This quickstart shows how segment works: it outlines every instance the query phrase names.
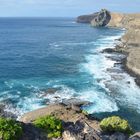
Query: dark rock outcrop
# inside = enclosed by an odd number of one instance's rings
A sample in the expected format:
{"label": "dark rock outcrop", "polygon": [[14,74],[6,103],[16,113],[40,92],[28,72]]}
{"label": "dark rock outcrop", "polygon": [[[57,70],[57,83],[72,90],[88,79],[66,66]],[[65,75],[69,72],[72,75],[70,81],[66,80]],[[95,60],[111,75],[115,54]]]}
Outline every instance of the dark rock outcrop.
{"label": "dark rock outcrop", "polygon": [[70,122],[69,122],[65,124],[64,129],[65,131],[63,133],[63,140],[101,140],[100,133],[99,133],[88,125],[87,123],[79,120],[74,123]]}
{"label": "dark rock outcrop", "polygon": [[123,134],[125,133],[115,132],[117,133],[112,134],[109,139],[110,140],[127,140],[128,139],[128,135]]}
{"label": "dark rock outcrop", "polygon": [[17,117],[14,113],[6,111],[5,110],[5,105],[4,104],[0,104],[0,117],[11,118],[16,119]]}
{"label": "dark rock outcrop", "polygon": [[28,124],[23,123],[22,125],[23,129],[23,134],[21,138],[19,139],[22,140],[47,140],[47,134],[45,133],[41,130],[37,128],[36,128],[31,124],[30,123]]}
{"label": "dark rock outcrop", "polygon": [[91,103],[88,101],[83,101],[76,98],[72,98],[70,99],[61,101],[63,102],[61,103],[67,106],[71,106],[72,105],[80,107],[82,106],[89,105]]}
{"label": "dark rock outcrop", "polygon": [[73,111],[73,108],[69,107],[69,103],[68,105],[60,104],[52,104],[54,105],[49,105],[48,107],[36,110],[26,114],[19,120],[23,122],[23,132],[24,132],[23,136],[21,140],[47,140],[47,137],[40,129],[36,128],[32,125],[32,121],[36,119],[37,118],[42,117],[48,115],[52,115],[62,120],[63,129],[62,136],[61,138],[54,138],[51,140],[139,140],[140,134],[138,133],[135,134],[129,138],[127,134],[118,132],[107,133],[102,131],[99,124],[99,121],[93,118],[89,118],[88,115],[75,111],[75,108]]}
{"label": "dark rock outcrop", "polygon": [[103,9],[99,12],[97,12],[93,14],[80,16],[77,18],[77,22],[82,23],[90,23],[94,26],[106,26],[109,22],[111,18],[110,12],[108,10],[104,9]]}
{"label": "dark rock outcrop", "polygon": [[111,18],[110,12],[105,9],[102,9],[97,15],[94,19],[93,17],[93,20],[91,22],[92,25],[96,27],[105,26],[108,24]]}
{"label": "dark rock outcrop", "polygon": [[103,50],[102,53],[111,53],[115,52],[115,49],[113,48],[107,48]]}
{"label": "dark rock outcrop", "polygon": [[98,12],[93,14],[88,15],[84,15],[80,16],[77,18],[77,22],[82,23],[91,23],[91,22],[98,14]]}

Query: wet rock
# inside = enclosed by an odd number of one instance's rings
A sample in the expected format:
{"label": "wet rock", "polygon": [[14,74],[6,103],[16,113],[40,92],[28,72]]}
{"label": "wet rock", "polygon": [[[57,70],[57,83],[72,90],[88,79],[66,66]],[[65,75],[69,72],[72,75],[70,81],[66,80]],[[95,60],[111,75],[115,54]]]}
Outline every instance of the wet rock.
{"label": "wet rock", "polygon": [[42,92],[41,93],[40,97],[44,97],[48,95],[54,94],[59,90],[61,89],[58,88],[48,88],[48,89]]}
{"label": "wet rock", "polygon": [[107,68],[107,71],[111,73],[122,73],[122,70],[120,69],[111,68]]}
{"label": "wet rock", "polygon": [[128,81],[127,80],[127,84],[130,84],[132,82]]}
{"label": "wet rock", "polygon": [[111,78],[115,81],[123,80],[124,78],[124,76],[122,75],[117,75],[113,74],[115,75],[111,75]]}
{"label": "wet rock", "polygon": [[4,104],[0,104],[0,117],[11,118],[16,119],[17,117],[14,113],[6,111],[5,110],[5,105]]}
{"label": "wet rock", "polygon": [[73,105],[76,106],[80,107],[83,106],[90,104],[90,102],[88,101],[83,101],[76,98],[70,98],[72,99],[64,100],[62,102],[63,104],[69,106]]}
{"label": "wet rock", "polygon": [[115,50],[111,48],[107,48],[103,50],[102,53],[114,53],[115,51]]}
{"label": "wet rock", "polygon": [[77,112],[81,112],[81,107],[84,106],[88,105],[91,103],[88,101],[83,101],[79,100],[76,98],[70,98],[72,99],[64,100],[63,99],[62,104],[70,108],[71,109],[76,111]]}

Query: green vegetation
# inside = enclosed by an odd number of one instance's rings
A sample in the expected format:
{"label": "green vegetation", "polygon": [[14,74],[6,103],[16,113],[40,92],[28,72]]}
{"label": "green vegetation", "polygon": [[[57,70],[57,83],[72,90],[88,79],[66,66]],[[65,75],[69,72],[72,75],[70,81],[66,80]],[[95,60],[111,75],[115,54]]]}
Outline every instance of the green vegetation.
{"label": "green vegetation", "polygon": [[0,139],[5,140],[18,140],[22,134],[22,129],[21,124],[16,122],[15,120],[3,118],[0,117]]}
{"label": "green vegetation", "polygon": [[133,133],[132,129],[129,124],[126,120],[119,118],[121,117],[115,116],[111,116],[113,117],[109,117],[104,119],[100,122],[100,126],[103,131],[108,132],[122,132],[128,134],[132,134]]}
{"label": "green vegetation", "polygon": [[52,116],[44,116],[46,117],[42,117],[38,119],[33,122],[36,127],[40,128],[46,132],[48,136],[48,138],[52,138],[55,137],[53,138],[61,137],[62,133],[62,121]]}

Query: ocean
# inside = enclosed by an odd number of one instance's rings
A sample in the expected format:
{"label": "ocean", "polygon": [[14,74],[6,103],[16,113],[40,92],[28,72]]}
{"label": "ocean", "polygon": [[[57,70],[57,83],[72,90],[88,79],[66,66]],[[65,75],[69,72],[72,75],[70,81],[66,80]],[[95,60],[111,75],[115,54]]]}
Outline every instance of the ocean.
{"label": "ocean", "polygon": [[[119,115],[128,120],[135,130],[140,130],[140,88],[135,83],[133,78],[123,71],[120,59],[125,57],[121,54],[112,53],[112,54],[102,53],[102,50],[109,47],[114,47],[117,41],[125,32],[123,29],[103,28],[94,28],[87,24],[80,24],[75,22],[75,19],[69,18],[0,18],[0,102],[5,105],[5,111],[11,112],[15,114],[19,117],[25,113],[45,106],[50,103],[61,102],[68,99],[75,98],[80,100],[89,101],[89,105],[83,107],[87,112],[100,119],[112,115]],[[45,94],[49,90],[56,92],[52,94]]]}

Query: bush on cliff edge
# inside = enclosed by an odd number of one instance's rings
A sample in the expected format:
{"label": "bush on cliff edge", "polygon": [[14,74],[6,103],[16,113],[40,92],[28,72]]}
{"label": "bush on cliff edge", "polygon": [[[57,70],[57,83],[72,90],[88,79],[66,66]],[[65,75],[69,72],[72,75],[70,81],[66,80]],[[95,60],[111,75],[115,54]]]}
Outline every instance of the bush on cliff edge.
{"label": "bush on cliff edge", "polygon": [[53,138],[61,137],[62,133],[62,121],[54,117],[49,115],[50,116],[47,116],[39,118],[32,123],[37,127],[40,128],[46,132],[48,136],[48,138],[52,138],[55,137]]}
{"label": "bush on cliff edge", "polygon": [[100,126],[103,131],[108,132],[120,132],[124,133],[129,134],[129,135],[133,133],[132,129],[129,124],[126,120],[119,118],[121,117],[115,116],[111,116],[113,117],[109,117],[104,119],[100,122]]}
{"label": "bush on cliff edge", "polygon": [[5,140],[18,140],[22,134],[22,129],[21,124],[16,122],[15,120],[3,118],[0,117],[0,139]]}

